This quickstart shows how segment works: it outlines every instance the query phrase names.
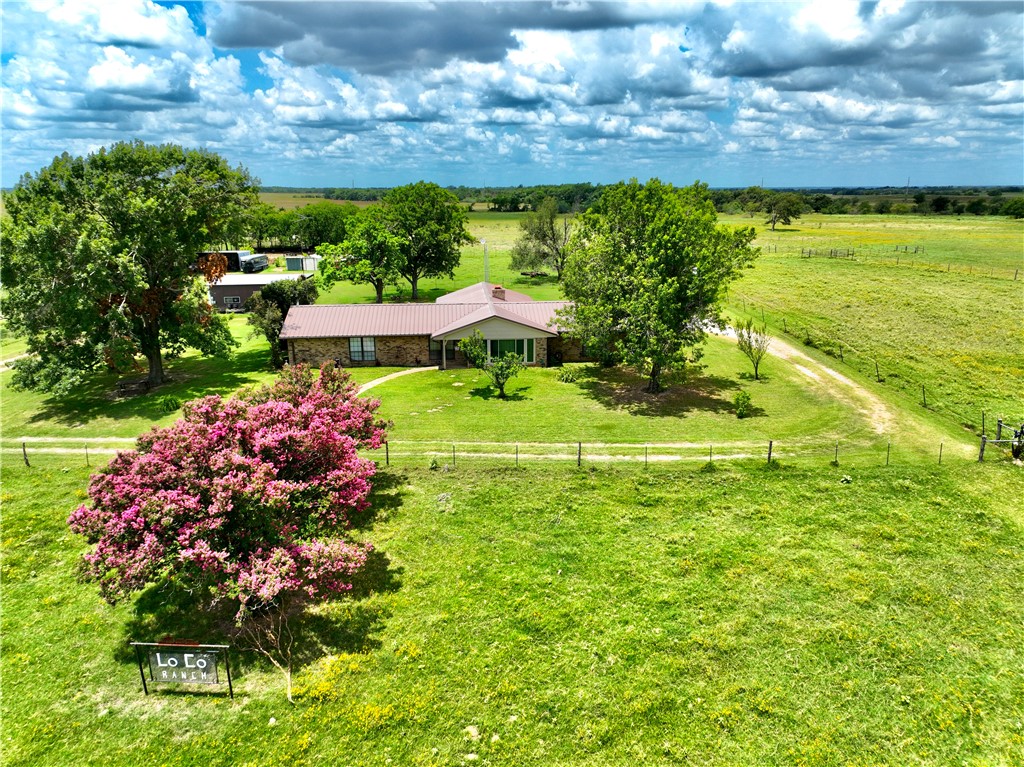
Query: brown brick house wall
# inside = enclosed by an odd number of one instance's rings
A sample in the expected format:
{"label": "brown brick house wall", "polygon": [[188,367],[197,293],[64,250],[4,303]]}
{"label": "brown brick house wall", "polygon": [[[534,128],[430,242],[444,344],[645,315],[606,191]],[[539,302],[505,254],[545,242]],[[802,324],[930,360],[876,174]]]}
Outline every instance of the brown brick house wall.
{"label": "brown brick house wall", "polygon": [[[429,339],[425,336],[384,336],[375,338],[376,361],[351,361],[348,338],[330,338],[290,339],[287,343],[290,364],[302,363],[317,366],[328,360],[335,361],[343,367],[392,366],[406,367],[427,366],[440,366],[440,357],[431,360],[429,349]],[[548,362],[548,344],[560,339],[537,338],[535,342],[535,357],[537,366],[546,366]],[[461,351],[456,350],[454,357],[447,357],[448,368],[466,367],[470,364]]]}
{"label": "brown brick house wall", "polygon": [[563,336],[559,336],[549,340],[548,345],[551,364],[557,364],[559,353],[563,362],[574,362],[589,361],[593,358],[588,356],[584,353],[582,343],[578,340]]}

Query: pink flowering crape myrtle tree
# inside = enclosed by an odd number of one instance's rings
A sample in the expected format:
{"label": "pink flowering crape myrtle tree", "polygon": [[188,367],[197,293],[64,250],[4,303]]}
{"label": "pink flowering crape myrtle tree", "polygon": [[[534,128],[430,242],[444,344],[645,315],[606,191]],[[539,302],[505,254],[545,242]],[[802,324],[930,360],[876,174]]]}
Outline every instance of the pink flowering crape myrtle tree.
{"label": "pink flowering crape myrtle tree", "polygon": [[75,510],[68,520],[71,529],[95,545],[81,561],[84,578],[97,581],[103,597],[113,604],[152,584],[173,583],[194,593],[198,606],[212,609],[228,603],[235,612],[234,633],[272,661],[285,674],[291,699],[291,634],[287,621],[313,601],[338,596],[351,588],[351,577],[365,564],[371,545],[351,542],[345,533],[354,515],[366,509],[376,464],[357,455],[358,448],[379,448],[384,442],[386,424],[374,417],[378,401],[356,398],[357,390],[345,374],[326,364],[319,374],[302,366],[287,368],[273,385],[245,391],[227,400],[213,395],[184,404],[183,417],[168,428],[156,428],[138,439],[136,449],[119,453],[89,484],[90,503]]}

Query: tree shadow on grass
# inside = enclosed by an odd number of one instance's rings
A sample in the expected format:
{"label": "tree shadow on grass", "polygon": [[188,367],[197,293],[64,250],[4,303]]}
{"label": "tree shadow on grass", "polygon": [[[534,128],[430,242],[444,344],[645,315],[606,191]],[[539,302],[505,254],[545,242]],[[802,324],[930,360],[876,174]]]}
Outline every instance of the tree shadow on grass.
{"label": "tree shadow on grass", "polygon": [[[476,388],[469,391],[469,395],[485,400],[500,400],[497,389],[490,385]],[[528,391],[530,387],[524,387],[514,390],[506,389],[506,394],[504,401],[514,402],[525,401],[529,399],[523,392]]]}
{"label": "tree shadow on grass", "polygon": [[671,381],[666,389],[656,394],[645,392],[647,380],[623,368],[602,368],[596,365],[581,367],[577,384],[583,392],[607,408],[626,411],[634,415],[650,417],[682,417],[693,411],[721,413],[733,412],[734,406],[727,392],[732,392],[740,388],[736,381],[722,376],[693,375],[685,381]]}
{"label": "tree shadow on grass", "polygon": [[558,279],[556,275],[552,274],[532,276],[528,275],[519,275],[513,278],[511,284],[516,287],[535,287],[549,285],[558,285]]}
{"label": "tree shadow on grass", "polygon": [[364,511],[352,515],[352,529],[363,531],[370,530],[377,521],[385,521],[403,505],[404,491],[407,486],[407,477],[404,473],[380,465],[384,456],[378,454],[383,451],[379,449],[373,458],[378,464],[377,472],[371,480],[372,488],[368,499],[371,506]]}
{"label": "tree shadow on grass", "polygon": [[155,422],[166,417],[165,398],[173,398],[183,402],[207,395],[226,396],[252,382],[249,374],[265,370],[270,373],[269,353],[257,349],[238,353],[229,358],[206,358],[171,361],[167,366],[168,382],[144,394],[118,399],[115,395],[117,384],[123,378],[115,375],[96,375],[77,388],[74,394],[46,399],[39,410],[28,419],[28,423],[47,421],[69,426],[86,424],[101,417],[117,420],[131,418],[137,418]]}
{"label": "tree shadow on grass", "polygon": [[[352,579],[353,588],[340,598],[323,601],[290,618],[288,625],[295,638],[293,664],[296,671],[329,653],[366,653],[383,645],[380,636],[391,613],[388,600],[374,599],[376,595],[397,592],[401,587],[402,569],[394,567],[385,553],[375,550],[369,553],[365,567]],[[124,664],[136,664],[136,655],[129,642],[198,642],[204,644],[232,644],[231,661],[233,675],[243,676],[246,669],[257,665],[262,668],[265,661],[244,644],[233,639],[235,604],[228,601],[213,609],[202,609],[197,605],[196,594],[169,585],[155,585],[148,588],[137,598],[132,616],[124,626],[124,641],[114,650],[114,660]]]}

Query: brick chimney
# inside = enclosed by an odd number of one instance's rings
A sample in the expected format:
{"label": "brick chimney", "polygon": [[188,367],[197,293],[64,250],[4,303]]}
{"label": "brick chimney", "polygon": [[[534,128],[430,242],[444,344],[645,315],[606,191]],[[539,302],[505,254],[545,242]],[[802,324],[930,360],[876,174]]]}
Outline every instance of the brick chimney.
{"label": "brick chimney", "polygon": [[492,296],[494,299],[504,301],[505,299],[505,289],[500,285],[492,285]]}

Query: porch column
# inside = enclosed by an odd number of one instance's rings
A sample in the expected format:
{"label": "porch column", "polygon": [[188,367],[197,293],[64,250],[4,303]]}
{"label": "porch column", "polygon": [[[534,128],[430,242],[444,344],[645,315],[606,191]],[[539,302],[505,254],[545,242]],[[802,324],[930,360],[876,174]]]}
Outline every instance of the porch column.
{"label": "porch column", "polygon": [[446,370],[446,346],[447,340],[443,338],[441,340],[442,353],[441,370]]}

